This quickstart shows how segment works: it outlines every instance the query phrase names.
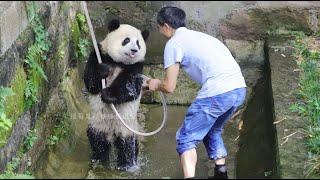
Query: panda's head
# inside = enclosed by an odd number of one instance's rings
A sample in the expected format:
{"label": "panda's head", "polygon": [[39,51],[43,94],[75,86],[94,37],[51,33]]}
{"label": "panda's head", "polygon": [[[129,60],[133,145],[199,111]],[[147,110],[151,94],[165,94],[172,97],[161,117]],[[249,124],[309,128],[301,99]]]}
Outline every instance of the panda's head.
{"label": "panda's head", "polygon": [[126,24],[122,24],[117,20],[114,19],[109,22],[108,27],[109,32],[104,40],[100,42],[100,46],[102,53],[107,54],[116,62],[118,62],[129,65],[132,64],[143,61],[146,53],[146,46],[145,41],[149,35],[149,31],[145,30],[141,32],[140,30],[130,25]]}

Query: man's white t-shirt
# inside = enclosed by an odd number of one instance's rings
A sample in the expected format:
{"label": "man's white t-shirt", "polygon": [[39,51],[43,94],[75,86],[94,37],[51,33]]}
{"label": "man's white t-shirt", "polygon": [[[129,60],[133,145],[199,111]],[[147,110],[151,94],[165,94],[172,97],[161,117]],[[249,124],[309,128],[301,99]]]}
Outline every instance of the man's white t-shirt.
{"label": "man's white t-shirt", "polygon": [[180,63],[182,67],[189,77],[198,83],[201,87],[196,98],[201,98],[210,97],[230,91],[242,87],[246,87],[246,84],[240,68],[227,47],[220,41],[212,36],[198,31],[190,30],[185,27],[176,28],[175,34],[170,38],[166,44],[164,52],[164,67],[165,69],[176,63]]}

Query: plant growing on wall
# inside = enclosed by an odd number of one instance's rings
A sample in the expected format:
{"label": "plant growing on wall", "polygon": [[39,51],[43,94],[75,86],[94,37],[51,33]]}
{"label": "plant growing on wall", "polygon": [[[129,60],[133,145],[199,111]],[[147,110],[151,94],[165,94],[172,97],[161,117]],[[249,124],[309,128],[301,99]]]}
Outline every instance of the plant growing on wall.
{"label": "plant growing on wall", "polygon": [[37,97],[38,95],[38,91],[40,87],[42,80],[43,79],[47,81],[47,77],[44,72],[43,67],[43,63],[47,60],[46,53],[50,50],[51,44],[48,38],[48,32],[44,28],[42,24],[39,15],[35,12],[38,8],[36,2],[31,2],[28,6],[28,14],[31,21],[31,25],[35,36],[35,43],[27,49],[28,51],[24,62],[27,64],[28,74],[27,86],[25,90],[26,103],[26,107],[29,108],[38,101]]}
{"label": "plant growing on wall", "polygon": [[27,138],[26,136],[23,142],[22,152],[25,153],[29,151],[34,144],[38,138],[37,132],[35,128],[34,130],[28,132]]}
{"label": "plant growing on wall", "polygon": [[10,119],[6,116],[4,108],[4,103],[6,99],[7,96],[9,96],[13,95],[13,91],[9,88],[0,87],[0,144],[1,146],[5,144],[6,143],[5,139],[7,132],[12,127],[12,123]]}
{"label": "plant growing on wall", "polygon": [[70,118],[67,114],[63,114],[60,118],[57,123],[54,127],[53,132],[52,130],[52,135],[49,137],[48,142],[47,142],[51,149],[52,148],[53,148],[59,143],[63,140],[67,138],[69,138],[68,137],[72,131],[71,130],[71,123],[67,120]]}
{"label": "plant growing on wall", "polygon": [[81,13],[77,13],[76,18],[77,19],[73,22],[71,30],[72,34],[72,39],[73,45],[75,49],[75,57],[80,59],[82,61],[88,54],[88,49],[90,44],[87,38],[89,30],[88,29],[86,20],[85,16]]}
{"label": "plant growing on wall", "polygon": [[2,174],[0,174],[0,179],[35,179],[35,178],[31,173],[27,171],[22,174],[18,174],[14,172],[17,168],[20,163],[20,157],[16,157],[18,158],[13,158],[7,165],[5,172]]}

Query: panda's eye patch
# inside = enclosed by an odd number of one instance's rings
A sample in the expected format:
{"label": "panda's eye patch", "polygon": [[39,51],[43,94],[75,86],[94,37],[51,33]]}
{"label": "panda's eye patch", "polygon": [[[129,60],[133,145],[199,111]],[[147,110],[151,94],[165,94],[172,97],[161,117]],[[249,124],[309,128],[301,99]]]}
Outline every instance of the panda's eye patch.
{"label": "panda's eye patch", "polygon": [[138,40],[137,39],[136,43],[139,49],[141,49],[140,45]]}
{"label": "panda's eye patch", "polygon": [[122,43],[123,47],[124,46],[130,42],[130,39],[128,37],[124,39]]}

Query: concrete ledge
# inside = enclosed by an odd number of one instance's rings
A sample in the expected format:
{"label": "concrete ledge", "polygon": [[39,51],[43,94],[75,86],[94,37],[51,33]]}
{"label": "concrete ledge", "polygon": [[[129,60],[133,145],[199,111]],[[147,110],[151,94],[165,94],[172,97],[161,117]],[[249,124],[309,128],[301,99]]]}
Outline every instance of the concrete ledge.
{"label": "concrete ledge", "polygon": [[292,105],[297,101],[296,94],[299,88],[298,86],[299,82],[299,72],[294,70],[298,68],[296,61],[291,55],[290,49],[283,49],[285,50],[278,49],[278,46],[286,47],[287,43],[281,44],[272,44],[268,47],[271,72],[271,78],[273,94],[275,117],[274,123],[276,127],[278,144],[281,178],[288,179],[295,178],[302,179],[304,178],[305,170],[308,160],[308,153],[305,144],[304,134],[300,133],[300,132],[308,122],[304,119],[300,117],[297,113],[291,112],[290,107]]}

